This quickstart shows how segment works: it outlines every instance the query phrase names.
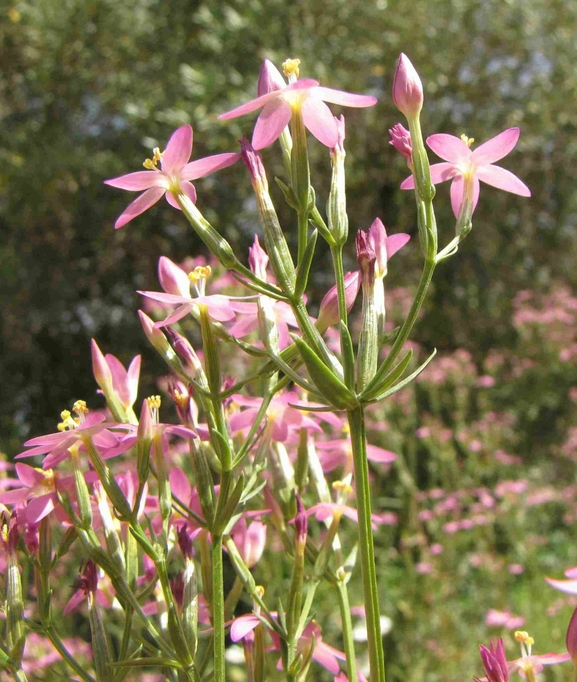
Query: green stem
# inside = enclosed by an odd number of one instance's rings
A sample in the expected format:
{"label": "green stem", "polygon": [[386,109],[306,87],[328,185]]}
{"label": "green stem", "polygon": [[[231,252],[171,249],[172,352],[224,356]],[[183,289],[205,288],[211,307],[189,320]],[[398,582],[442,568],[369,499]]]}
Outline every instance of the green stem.
{"label": "green stem", "polygon": [[390,351],[371,382],[366,387],[364,394],[368,395],[386,375],[393,365],[396,358],[403,347],[415,323],[427,293],[436,265],[435,260],[426,260],[416,294],[409,313],[397,335]]}
{"label": "green stem", "polygon": [[80,665],[68,651],[62,642],[55,629],[54,626],[50,626],[44,629],[44,633],[49,639],[52,644],[62,658],[75,672],[85,682],[95,682],[93,677],[86,673]]}
{"label": "green stem", "polygon": [[[342,252],[342,245],[337,245],[331,248],[337,291],[337,296],[339,316],[345,327],[348,326],[348,318],[344,278],[344,270]],[[354,377],[354,367],[350,366],[350,358],[349,354],[342,352],[345,377]],[[341,349],[345,348],[346,340],[345,342],[343,329],[342,325],[340,329],[341,343]],[[353,388],[351,385],[347,387]]]}
{"label": "green stem", "polygon": [[214,654],[214,682],[225,682],[225,628],[224,607],[225,603],[224,598],[223,573],[222,548],[222,536],[218,536],[212,535],[212,573],[213,589],[212,604],[213,608]]}
{"label": "green stem", "polygon": [[291,306],[304,337],[321,358],[325,364],[342,379],[342,373],[337,366],[336,359],[330,352],[318,330],[311,321],[302,298],[291,302]]}
{"label": "green stem", "polygon": [[358,522],[360,555],[367,628],[369,654],[371,677],[371,682],[385,682],[385,671],[384,654],[380,626],[380,614],[375,559],[371,515],[370,487],[367,455],[364,410],[363,405],[357,407],[347,412],[351,435],[351,442],[353,454],[356,491],[358,504]]}
{"label": "green stem", "polygon": [[338,580],[337,585],[337,591],[341,615],[341,619],[345,652],[346,656],[348,679],[353,681],[357,679],[357,674],[356,659],[352,629],[352,623],[348,593],[346,582],[343,580]]}

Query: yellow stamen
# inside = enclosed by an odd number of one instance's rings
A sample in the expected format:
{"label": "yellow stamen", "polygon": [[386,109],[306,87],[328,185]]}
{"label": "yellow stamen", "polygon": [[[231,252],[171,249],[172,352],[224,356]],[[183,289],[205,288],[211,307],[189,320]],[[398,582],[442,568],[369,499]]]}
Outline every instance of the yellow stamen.
{"label": "yellow stamen", "polygon": [[63,410],[60,415],[62,422],[58,423],[57,427],[58,431],[62,432],[67,430],[71,430],[75,428],[80,424],[80,420],[72,417],[70,410]]}
{"label": "yellow stamen", "polygon": [[348,423],[344,423],[342,427],[342,431],[344,435],[349,435],[350,433],[350,427]]}
{"label": "yellow stamen", "polygon": [[185,409],[188,407],[190,399],[188,393],[182,393],[176,388],[173,393],[173,397],[174,401],[180,409]]}
{"label": "yellow stamen", "polygon": [[282,65],[284,75],[288,78],[294,77],[295,79],[299,77],[299,71],[300,59],[292,59],[288,58]]}
{"label": "yellow stamen", "polygon": [[343,492],[347,496],[353,492],[353,488],[347,482],[338,480],[332,483],[332,487],[335,491],[339,491]]}
{"label": "yellow stamen", "polygon": [[146,400],[148,404],[151,409],[159,409],[161,405],[161,396],[157,395],[154,395],[147,398],[146,399]]}
{"label": "yellow stamen", "polygon": [[193,271],[188,274],[189,280],[195,284],[201,280],[207,279],[211,274],[212,270],[210,266],[197,266]]}
{"label": "yellow stamen", "polygon": [[474,138],[470,138],[466,136],[468,135],[462,134],[460,137],[460,139],[466,143],[468,147],[471,147],[475,140]]}
{"label": "yellow stamen", "polygon": [[515,631],[514,636],[516,641],[531,647],[534,643],[534,639],[525,631]]}
{"label": "yellow stamen", "polygon": [[263,586],[257,585],[255,588],[255,593],[261,598],[264,596],[265,592],[265,590]]}
{"label": "yellow stamen", "polygon": [[78,400],[73,404],[73,409],[74,413],[80,417],[84,416],[89,412],[89,408],[84,400]]}
{"label": "yellow stamen", "polygon": [[160,152],[160,149],[157,147],[153,149],[153,154],[152,159],[148,158],[142,163],[144,167],[149,170],[159,170],[157,166],[164,154],[164,152]]}

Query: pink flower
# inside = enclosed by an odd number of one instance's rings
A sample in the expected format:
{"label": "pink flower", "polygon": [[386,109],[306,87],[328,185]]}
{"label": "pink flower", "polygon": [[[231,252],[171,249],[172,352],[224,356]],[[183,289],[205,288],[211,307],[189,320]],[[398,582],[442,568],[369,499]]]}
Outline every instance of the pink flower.
{"label": "pink flower", "polygon": [[388,130],[391,137],[390,144],[406,158],[408,164],[412,164],[412,142],[410,132],[403,127],[402,124],[398,123],[392,128]]}
{"label": "pink flower", "polygon": [[93,371],[96,379],[102,389],[104,390],[103,384],[112,388],[122,406],[126,409],[130,409],[133,405],[137,396],[141,362],[141,356],[137,355],[131,362],[128,371],[114,355],[110,354],[103,355],[95,340],[91,339],[91,344],[93,367]]}
{"label": "pink flower", "polygon": [[240,554],[248,568],[251,568],[257,564],[261,557],[265,547],[267,530],[267,526],[261,522],[257,521],[247,524],[246,519],[242,516],[234,527],[231,534]]}
{"label": "pink flower", "polygon": [[[479,181],[515,194],[526,197],[532,196],[529,188],[511,172],[494,164],[512,151],[519,138],[519,128],[510,128],[491,139],[473,151],[469,147],[471,141],[446,134],[436,134],[427,138],[427,144],[435,153],[447,162],[431,165],[431,180],[434,185],[451,179],[451,202],[454,215],[458,216],[464,193],[465,178],[473,177],[474,184],[473,197],[473,211],[477,205],[480,188]],[[401,183],[401,189],[414,189],[414,175]]]}
{"label": "pink flower", "polygon": [[489,648],[483,645],[480,646],[480,653],[488,682],[508,682],[509,678],[509,671],[505,653],[503,640],[500,637],[496,642],[492,642]]}
{"label": "pink flower", "polygon": [[406,55],[402,52],[398,60],[393,82],[393,88],[392,93],[395,106],[408,118],[418,115],[422,108],[424,96],[422,83],[418,74],[414,67]]}
{"label": "pink flower", "polygon": [[280,73],[269,60],[265,60],[259,78],[258,97],[218,117],[224,120],[235,118],[262,108],[253,133],[252,145],[257,151],[272,144],[280,135],[289,122],[294,111],[300,111],[306,128],[322,143],[331,149],[337,145],[339,137],[337,122],[325,102],[351,107],[372,107],[377,101],[375,97],[355,94],[323,87],[314,79],[305,79],[286,84]]}
{"label": "pink flower", "polygon": [[[131,173],[110,180],[106,180],[104,184],[130,191],[146,190],[128,206],[115,223],[115,229],[120,228],[155,204],[164,194],[170,205],[180,210],[176,197],[180,191],[196,203],[196,190],[190,181],[203,177],[235,163],[241,156],[236,153],[226,153],[188,162],[192,152],[193,132],[191,125],[185,125],[175,131],[168,142],[164,153],[160,153],[158,149],[154,150],[153,159],[147,159],[144,165],[148,170]],[[160,160],[160,168],[156,167]]]}
{"label": "pink flower", "polygon": [[[232,303],[230,298],[221,294],[205,295],[206,279],[210,274],[210,266],[196,268],[189,276],[178,266],[167,257],[162,256],[159,260],[158,271],[160,282],[165,292],[138,291],[142,295],[166,305],[179,306],[162,322],[155,323],[156,328],[173,324],[187,315],[201,305],[207,306],[210,317],[215,321],[224,322],[234,320],[236,316],[235,309],[243,309],[248,305],[251,311],[255,304]],[[195,285],[197,296],[192,297],[190,289],[192,281]]]}

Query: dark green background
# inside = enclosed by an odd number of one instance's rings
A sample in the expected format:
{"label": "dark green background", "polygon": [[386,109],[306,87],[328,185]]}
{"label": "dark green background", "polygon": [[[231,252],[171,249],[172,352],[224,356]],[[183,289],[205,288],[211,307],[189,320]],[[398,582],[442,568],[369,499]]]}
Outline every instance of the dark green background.
{"label": "dark green background", "polygon": [[[138,169],[154,145],[163,147],[173,129],[186,122],[195,129],[194,157],[235,150],[242,133],[250,134],[254,116],[221,123],[215,116],[254,96],[259,68],[265,56],[279,65],[288,56],[301,58],[301,75],[317,78],[327,86],[376,94],[380,102],[374,109],[347,112],[350,227],[367,227],[378,214],[390,230],[416,233],[412,196],[397,189],[407,169],[389,145],[387,130],[400,119],[389,94],[396,60],[402,50],[410,56],[425,84],[424,131],[472,135],[479,143],[514,125],[522,129],[520,144],[502,164],[523,179],[534,192],[531,201],[484,187],[472,231],[458,256],[440,268],[425,319],[418,327],[418,339],[441,348],[468,347],[479,362],[489,348],[514,343],[510,319],[512,297],[521,289],[547,290],[555,282],[575,283],[576,167],[577,82],[574,32],[577,4],[553,0],[411,1],[346,2],[341,0],[204,2],[177,0],[33,0],[2,3],[0,12],[0,304],[2,311],[0,375],[1,397],[0,448],[13,455],[24,438],[53,431],[60,411],[77,398],[91,399],[94,389],[89,356],[90,336],[125,361],[138,352],[145,352],[145,384],[163,367],[148,350],[136,313],[139,301],[134,289],[156,288],[156,261],[162,253],[177,260],[203,251],[182,216],[163,202],[117,233],[113,221],[132,197],[102,184],[103,179]],[[200,210],[245,252],[256,222],[244,169],[240,165],[197,183]],[[312,142],[313,178],[321,205],[326,197],[328,162],[326,149]],[[420,254],[415,243],[405,267],[391,271],[393,284],[413,284],[418,276]],[[453,227],[446,184],[438,189],[438,219],[445,242],[451,238]],[[269,171],[282,173],[275,151],[264,152]],[[319,259],[319,287],[327,286]],[[282,210],[289,228],[294,218]]]}

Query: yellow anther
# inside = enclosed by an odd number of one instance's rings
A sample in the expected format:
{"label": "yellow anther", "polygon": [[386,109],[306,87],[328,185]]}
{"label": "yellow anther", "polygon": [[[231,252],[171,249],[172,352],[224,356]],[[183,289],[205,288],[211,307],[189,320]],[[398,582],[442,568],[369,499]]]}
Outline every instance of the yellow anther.
{"label": "yellow anther", "polygon": [[534,639],[525,631],[515,631],[514,636],[515,640],[530,647],[534,644]]}
{"label": "yellow anther", "polygon": [[148,404],[151,409],[159,409],[161,405],[161,396],[157,395],[154,395],[147,398],[146,399],[146,400]]}
{"label": "yellow anther", "polygon": [[165,152],[161,152],[159,148],[155,147],[153,150],[153,156],[152,160],[155,165],[159,163],[162,158]]}
{"label": "yellow anther", "polygon": [[196,283],[201,280],[205,280],[211,275],[212,269],[210,266],[198,266],[191,272],[190,272],[188,276],[191,282]]}
{"label": "yellow anther", "polygon": [[78,419],[72,417],[70,410],[63,410],[60,415],[63,421],[57,424],[57,429],[62,432],[69,429],[73,429],[77,427],[79,423]]}
{"label": "yellow anther", "polygon": [[350,433],[350,427],[348,423],[344,423],[342,427],[342,433],[346,435],[349,435]]}
{"label": "yellow anther", "polygon": [[299,71],[300,59],[292,59],[288,58],[282,65],[284,75],[289,79],[293,75],[295,79],[299,77]]}
{"label": "yellow anther", "polygon": [[351,485],[344,481],[337,480],[332,483],[332,488],[336,491],[342,491],[345,495],[349,495],[354,491]]}
{"label": "yellow anther", "polygon": [[464,141],[467,145],[469,148],[474,142],[475,140],[476,139],[467,137],[467,135],[463,134],[460,137],[462,141]]}
{"label": "yellow anther", "polygon": [[89,409],[87,406],[86,402],[83,400],[76,400],[73,406],[73,410],[78,416],[82,416],[86,415],[89,411]]}
{"label": "yellow anther", "polygon": [[64,420],[66,420],[70,418],[71,416],[71,412],[68,410],[64,410],[60,413],[60,417]]}
{"label": "yellow anther", "polygon": [[184,409],[188,407],[190,398],[188,393],[182,393],[176,388],[173,393],[173,398],[178,407]]}
{"label": "yellow anther", "polygon": [[255,587],[255,592],[259,598],[262,598],[264,596],[265,592],[264,586],[258,585]]}
{"label": "yellow anther", "polygon": [[157,170],[155,162],[151,159],[147,158],[143,163],[143,165],[146,169],[151,170]]}

